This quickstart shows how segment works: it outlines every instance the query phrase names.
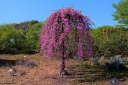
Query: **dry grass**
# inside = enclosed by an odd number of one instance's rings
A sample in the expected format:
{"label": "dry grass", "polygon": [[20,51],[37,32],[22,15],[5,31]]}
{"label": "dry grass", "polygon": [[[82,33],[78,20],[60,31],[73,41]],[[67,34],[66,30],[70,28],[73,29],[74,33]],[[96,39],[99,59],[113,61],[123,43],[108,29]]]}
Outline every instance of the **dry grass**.
{"label": "dry grass", "polygon": [[[111,77],[109,75],[113,76],[111,72],[107,74],[106,75],[107,71],[103,70],[106,68],[102,66],[93,65],[95,66],[90,66],[88,63],[88,61],[81,61],[72,59],[66,60],[66,70],[72,75],[61,77],[59,75],[59,69],[60,61],[59,60],[54,58],[50,60],[48,60],[40,55],[40,54],[27,55],[25,54],[12,55],[8,54],[2,54],[1,56],[0,54],[0,59],[5,59],[3,60],[5,61],[1,60],[0,69],[1,74],[0,75],[0,85],[110,85],[109,80],[110,82]],[[28,66],[22,65],[15,65],[14,62],[19,59],[21,60],[29,60],[33,61],[36,65],[35,67],[29,68]],[[8,73],[9,67],[5,64],[8,63],[12,64],[12,67],[16,69],[16,72],[12,75],[14,76],[10,76],[9,71]],[[124,75],[122,78],[126,79],[124,82],[123,80],[118,82],[118,85],[127,85],[128,83],[127,76],[125,75],[123,74],[127,74],[122,72],[120,75]],[[25,59],[24,58],[24,56],[26,56]],[[114,76],[116,75],[115,73]],[[104,77],[106,78],[101,78]]]}

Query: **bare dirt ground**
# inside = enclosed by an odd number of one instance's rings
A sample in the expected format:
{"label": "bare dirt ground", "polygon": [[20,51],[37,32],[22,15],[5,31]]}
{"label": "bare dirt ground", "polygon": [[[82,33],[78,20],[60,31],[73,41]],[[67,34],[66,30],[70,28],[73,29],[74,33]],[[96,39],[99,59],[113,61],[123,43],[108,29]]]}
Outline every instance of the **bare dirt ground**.
{"label": "bare dirt ground", "polygon": [[[1,54],[0,57],[0,85],[112,85],[109,82],[109,80],[99,80],[95,82],[88,82],[82,81],[83,77],[87,76],[83,74],[86,70],[78,68],[79,61],[73,60],[74,59],[66,60],[66,69],[71,75],[61,77],[59,74],[60,61],[58,59],[54,59],[48,60],[39,54],[28,55],[24,54],[13,55],[9,54]],[[37,65],[35,66],[19,65],[15,64],[15,62],[17,59],[22,60],[27,60],[32,61]],[[128,81],[126,79],[125,81],[121,81],[117,84],[115,85],[128,85]],[[9,72],[9,70],[11,64],[13,69],[14,67],[15,71],[11,76]],[[77,67],[75,66],[73,65],[77,65]],[[25,58],[23,57],[26,56]]]}

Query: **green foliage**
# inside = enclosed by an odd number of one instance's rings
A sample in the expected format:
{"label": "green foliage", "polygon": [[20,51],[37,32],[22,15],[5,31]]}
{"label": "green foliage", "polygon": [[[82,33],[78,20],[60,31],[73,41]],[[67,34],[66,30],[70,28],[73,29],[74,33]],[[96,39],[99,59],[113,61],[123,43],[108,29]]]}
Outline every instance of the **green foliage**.
{"label": "green foliage", "polygon": [[106,62],[105,64],[108,68],[110,70],[122,70],[126,68],[125,65],[128,64],[128,60],[124,58],[121,57],[121,55],[117,55],[113,57],[111,57],[110,62]]}
{"label": "green foliage", "polygon": [[105,54],[104,53],[103,51],[104,51],[106,47],[104,46],[107,42],[103,39],[103,31],[102,33],[103,29],[104,29],[110,26],[101,26],[103,27],[99,27],[95,29],[94,28],[91,32],[91,34],[93,41],[93,52],[95,57],[99,57]]}
{"label": "green foliage", "polygon": [[123,36],[120,36],[119,33],[115,33],[117,32],[109,34],[110,38],[108,43],[109,45],[109,50],[111,53],[112,54],[117,53],[123,55],[127,55],[128,51],[127,53],[128,45],[128,41],[127,37]]}
{"label": "green foliage", "polygon": [[23,35],[22,30],[17,30],[14,28],[14,24],[9,24],[11,25],[5,25],[0,27],[0,37],[1,35],[0,40],[0,50],[1,52],[10,53],[11,51],[11,53],[15,51],[16,51],[16,50],[21,48],[23,37],[24,39]]}
{"label": "green foliage", "polygon": [[119,30],[112,32],[108,32],[108,40],[106,39],[104,39],[103,34],[103,29],[110,28],[114,28],[110,26],[103,26],[96,29],[93,29],[91,32],[91,33],[93,40],[93,52],[95,57],[100,57],[102,56],[109,57],[117,54],[126,55],[128,54],[127,48],[128,50],[128,40],[127,36],[128,37],[127,33],[126,33],[125,37],[123,32],[122,34],[124,35],[120,35],[120,30],[118,31]]}
{"label": "green foliage", "polygon": [[39,41],[40,32],[42,24],[43,23],[37,23],[35,24],[30,26],[27,33],[26,32],[25,39],[24,43],[25,41],[24,45],[25,43],[25,48],[30,50],[27,51],[32,51],[39,52],[40,48],[39,50],[40,46]]}
{"label": "green foliage", "polygon": [[113,6],[116,10],[113,14],[114,20],[118,20],[118,22],[119,24],[127,26],[128,24],[128,0],[122,0],[117,4],[113,4]]}
{"label": "green foliage", "polygon": [[[29,24],[25,27],[23,23],[23,26],[25,28],[27,28],[27,30],[21,29],[23,28],[19,29],[21,28],[16,28],[16,24],[7,24],[0,26],[0,52],[3,53],[26,53],[39,52],[40,48],[39,50],[40,46],[39,41],[40,32],[42,24],[43,23],[33,23],[27,22]],[[21,26],[22,28],[22,25],[20,25]]]}
{"label": "green foliage", "polygon": [[122,58],[122,56],[121,55],[117,55],[113,57],[112,56],[110,62],[120,61],[118,62],[121,64],[127,65],[128,64],[128,60],[126,58]]}

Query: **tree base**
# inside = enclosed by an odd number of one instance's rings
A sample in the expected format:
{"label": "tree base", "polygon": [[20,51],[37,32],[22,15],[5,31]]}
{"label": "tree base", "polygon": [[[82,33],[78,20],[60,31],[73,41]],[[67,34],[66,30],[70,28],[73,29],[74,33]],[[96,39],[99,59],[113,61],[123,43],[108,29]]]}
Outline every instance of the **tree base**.
{"label": "tree base", "polygon": [[63,70],[60,71],[60,76],[63,77],[65,75],[69,75],[69,73],[67,71]]}

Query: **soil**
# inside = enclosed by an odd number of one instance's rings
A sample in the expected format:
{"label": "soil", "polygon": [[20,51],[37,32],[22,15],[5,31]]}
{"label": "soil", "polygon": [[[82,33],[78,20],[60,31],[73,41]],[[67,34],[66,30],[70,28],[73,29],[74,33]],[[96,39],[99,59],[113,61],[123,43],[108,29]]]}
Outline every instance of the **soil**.
{"label": "soil", "polygon": [[[84,75],[83,74],[83,73],[88,70],[83,70],[79,68],[79,66],[76,67],[77,63],[80,62],[80,61],[72,59],[66,60],[66,71],[70,73],[68,74],[72,74],[70,75],[66,75],[62,77],[61,77],[59,73],[60,61],[58,59],[54,58],[50,59],[50,60],[44,57],[39,54],[27,55],[29,54],[20,54],[16,55],[6,54],[1,54],[0,57],[0,85],[111,85],[109,81],[110,80],[96,81],[95,83],[91,82],[88,82],[82,81]],[[22,64],[22,65],[14,63],[18,60],[22,60],[26,62],[31,61],[35,63],[35,67],[33,64],[32,66],[30,65]],[[128,85],[127,82],[127,80],[120,82],[117,84],[115,85]],[[16,70],[12,73],[10,73],[9,70],[10,68]],[[24,57],[25,56],[27,57]]]}

